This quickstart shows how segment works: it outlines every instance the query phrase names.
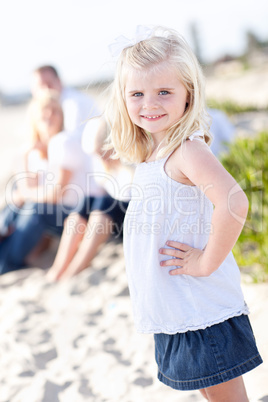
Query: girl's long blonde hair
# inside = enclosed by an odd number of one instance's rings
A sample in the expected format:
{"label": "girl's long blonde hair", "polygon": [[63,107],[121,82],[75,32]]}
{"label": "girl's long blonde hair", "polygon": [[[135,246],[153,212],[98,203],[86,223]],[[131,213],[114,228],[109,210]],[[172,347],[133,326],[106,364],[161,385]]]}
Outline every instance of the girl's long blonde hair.
{"label": "girl's long blonde hair", "polygon": [[106,110],[106,118],[110,126],[110,134],[106,148],[115,150],[113,157],[132,163],[139,163],[145,161],[152,152],[153,142],[150,133],[146,132],[131,121],[126,107],[125,90],[128,72],[132,69],[145,72],[152,68],[156,68],[159,63],[168,62],[170,66],[175,67],[178,73],[178,77],[182,82],[187,90],[188,96],[187,106],[184,115],[172,126],[167,130],[165,143],[157,153],[157,158],[164,157],[181,145],[191,134],[198,130],[202,130],[206,142],[210,145],[211,137],[209,130],[209,118],[205,108],[204,77],[200,66],[195,55],[183,37],[173,30],[158,27],[154,29],[150,37],[124,49],[121,53],[118,62],[115,77],[110,89],[111,91]]}

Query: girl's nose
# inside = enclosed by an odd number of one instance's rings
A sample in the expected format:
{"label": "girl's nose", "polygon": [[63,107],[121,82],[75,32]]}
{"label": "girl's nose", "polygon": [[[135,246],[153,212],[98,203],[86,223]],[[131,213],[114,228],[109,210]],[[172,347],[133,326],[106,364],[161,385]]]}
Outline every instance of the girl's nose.
{"label": "girl's nose", "polygon": [[157,98],[154,96],[146,96],[145,98],[144,96],[143,109],[148,110],[152,109],[156,109],[158,106]]}

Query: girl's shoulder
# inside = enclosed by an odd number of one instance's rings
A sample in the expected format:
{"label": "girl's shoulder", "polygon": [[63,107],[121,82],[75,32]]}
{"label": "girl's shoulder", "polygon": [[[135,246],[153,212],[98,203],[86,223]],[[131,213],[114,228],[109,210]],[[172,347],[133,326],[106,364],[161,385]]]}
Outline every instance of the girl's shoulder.
{"label": "girl's shoulder", "polygon": [[199,130],[197,130],[197,131],[190,135],[190,136],[186,139],[191,141],[198,140],[202,142],[205,142],[205,137],[203,131]]}
{"label": "girl's shoulder", "polygon": [[177,162],[182,161],[184,164],[186,160],[189,156],[190,158],[196,154],[199,154],[204,152],[205,154],[209,153],[211,154],[212,152],[208,144],[206,143],[204,133],[201,131],[196,131],[184,140],[179,147],[175,150],[173,154],[177,156],[173,159],[177,161]]}
{"label": "girl's shoulder", "polygon": [[[184,184],[191,185],[197,185],[195,178],[196,174],[201,175],[201,172],[207,164],[214,167],[214,158],[209,146],[207,144],[202,133],[196,132],[188,137],[171,155],[168,159],[166,163],[166,171],[169,171],[173,178],[177,181]],[[212,157],[213,161],[210,161]]]}

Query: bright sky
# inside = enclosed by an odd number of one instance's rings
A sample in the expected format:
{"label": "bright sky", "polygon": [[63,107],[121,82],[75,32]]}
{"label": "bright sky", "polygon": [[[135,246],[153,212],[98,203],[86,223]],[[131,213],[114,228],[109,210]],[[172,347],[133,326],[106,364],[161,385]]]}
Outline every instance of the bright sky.
{"label": "bright sky", "polygon": [[178,30],[192,45],[189,24],[196,23],[200,37],[201,51],[206,61],[210,61],[226,53],[233,54],[241,53],[245,47],[245,31],[252,30],[262,40],[268,39],[268,0],[262,0],[76,0],[1,0],[0,5],[0,91],[10,93],[23,91],[29,88],[31,72],[34,68],[42,64],[52,64],[56,66],[66,84],[88,84],[93,80],[113,71],[114,63],[108,49],[108,45],[113,42],[116,37],[123,35],[129,38],[134,37],[136,25],[163,25]]}

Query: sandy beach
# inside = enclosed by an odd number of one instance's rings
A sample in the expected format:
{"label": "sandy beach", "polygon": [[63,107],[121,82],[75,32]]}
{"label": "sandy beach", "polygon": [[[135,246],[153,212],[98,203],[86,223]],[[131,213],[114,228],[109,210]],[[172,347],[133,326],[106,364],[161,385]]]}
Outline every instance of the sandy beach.
{"label": "sandy beach", "polygon": [[[10,273],[0,277],[0,402],[164,402],[196,402],[204,400],[198,391],[180,392],[167,387],[157,380],[157,368],[154,360],[153,339],[151,335],[143,335],[137,334],[133,324],[132,315],[125,270],[122,244],[113,239],[105,245],[94,260],[91,267],[69,281],[58,283],[49,283],[45,278],[46,268],[52,263],[58,243],[54,241],[51,250],[36,262],[36,267]],[[268,402],[268,283],[252,284],[246,274],[242,273],[243,291],[251,312],[250,316],[258,347],[264,361],[262,365],[244,376],[247,390],[251,402]],[[13,169],[15,150],[23,144],[22,132],[25,116],[25,105],[0,108],[1,149],[0,154],[2,170],[0,175],[1,201],[4,201],[4,187]],[[268,128],[268,119],[266,112],[243,114],[232,119],[237,129],[237,135],[250,135],[261,129]],[[246,95],[250,94],[251,87],[239,84]],[[262,103],[268,105],[268,90],[262,97]],[[212,80],[207,87],[213,93]]]}
{"label": "sandy beach", "polygon": [[[165,400],[187,402],[203,400],[198,391],[175,391],[160,383],[156,377],[157,369],[154,360],[153,339],[151,335],[137,334],[133,325],[131,308],[124,266],[122,247],[120,243],[110,242],[101,251],[90,268],[68,282],[55,284],[46,282],[44,270],[36,268],[19,271],[2,276],[0,280],[0,314],[1,330],[0,353],[1,359],[0,386],[0,402],[80,402],[84,401],[105,402],[161,402]],[[243,283],[244,294],[251,311],[251,319],[258,345],[264,361],[262,365],[244,376],[250,401],[268,401],[268,360],[267,337],[268,284],[255,285]]]}

